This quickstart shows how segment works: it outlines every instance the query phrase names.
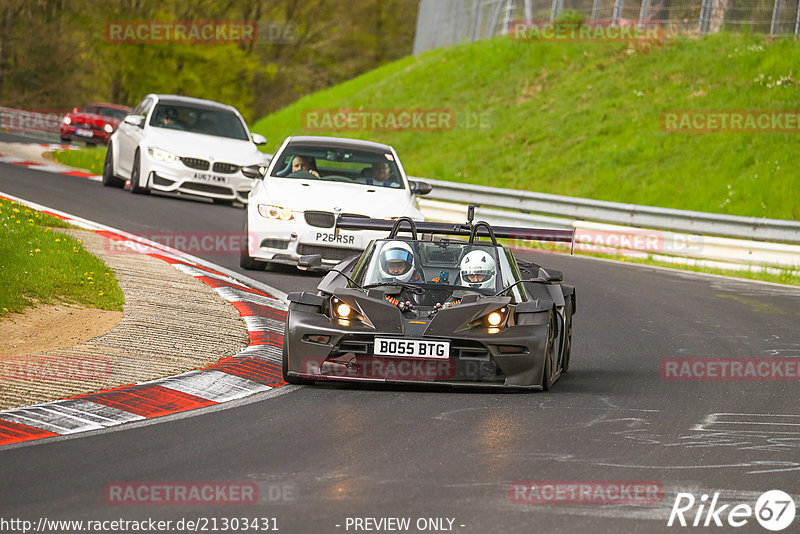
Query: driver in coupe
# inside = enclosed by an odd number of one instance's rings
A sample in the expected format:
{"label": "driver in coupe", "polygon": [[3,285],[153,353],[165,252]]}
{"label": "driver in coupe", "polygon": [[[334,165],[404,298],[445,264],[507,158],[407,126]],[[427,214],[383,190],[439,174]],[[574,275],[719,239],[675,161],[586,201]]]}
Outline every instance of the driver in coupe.
{"label": "driver in coupe", "polygon": [[460,266],[460,271],[461,285],[477,289],[493,289],[495,285],[495,260],[487,253],[480,250],[474,250],[463,257]]}
{"label": "driver in coupe", "polygon": [[393,241],[386,244],[382,250],[379,264],[379,268],[381,276],[384,281],[395,282],[412,282],[419,281],[419,276],[415,276],[414,259],[414,255],[409,245],[401,241]]}

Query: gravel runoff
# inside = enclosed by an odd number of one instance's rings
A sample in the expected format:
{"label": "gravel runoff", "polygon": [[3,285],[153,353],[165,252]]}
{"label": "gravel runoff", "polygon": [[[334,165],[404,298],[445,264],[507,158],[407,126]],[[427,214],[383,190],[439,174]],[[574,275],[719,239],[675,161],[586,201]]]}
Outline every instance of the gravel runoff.
{"label": "gravel runoff", "polygon": [[[163,261],[136,252],[120,253],[118,247],[109,247],[107,239],[90,231],[68,230],[70,234],[81,239],[85,248],[103,260],[115,273],[125,297],[123,318],[107,333],[71,347],[43,352],[24,357],[21,366],[30,370],[27,377],[21,380],[4,372],[0,378],[0,409],[26,406],[170,376],[197,369],[234,355],[247,346],[249,341],[246,325],[233,306],[223,299],[209,286]],[[50,376],[36,375],[43,370]]]}

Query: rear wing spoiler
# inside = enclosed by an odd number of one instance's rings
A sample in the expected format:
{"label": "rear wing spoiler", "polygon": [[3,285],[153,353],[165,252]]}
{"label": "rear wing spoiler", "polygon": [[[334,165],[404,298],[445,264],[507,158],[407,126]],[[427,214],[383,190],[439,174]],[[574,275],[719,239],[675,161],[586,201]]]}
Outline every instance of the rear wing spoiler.
{"label": "rear wing spoiler", "polygon": [[412,239],[418,239],[418,234],[431,234],[469,237],[470,244],[478,237],[489,237],[494,245],[497,246],[497,238],[570,243],[572,252],[574,248],[574,229],[568,230],[543,229],[519,227],[493,226],[484,221],[471,222],[475,207],[471,206],[468,212],[468,221],[464,224],[421,221],[415,221],[408,217],[402,217],[395,219],[376,219],[353,216],[339,215],[335,222],[334,232],[338,236],[339,229],[352,230],[384,230],[389,232],[388,238],[392,239],[401,231],[411,232]]}

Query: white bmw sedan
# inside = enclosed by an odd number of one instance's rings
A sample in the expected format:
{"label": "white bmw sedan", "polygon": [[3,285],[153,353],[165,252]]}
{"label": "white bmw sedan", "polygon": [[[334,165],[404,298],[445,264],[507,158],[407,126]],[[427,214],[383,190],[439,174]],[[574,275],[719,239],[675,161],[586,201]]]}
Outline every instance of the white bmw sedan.
{"label": "white bmw sedan", "polygon": [[334,234],[334,220],[339,213],[374,218],[394,218],[404,216],[423,221],[414,195],[428,194],[431,189],[429,183],[409,181],[395,150],[390,146],[366,141],[329,137],[299,136],[287,138],[274,156],[268,168],[261,170],[260,179],[250,192],[240,265],[247,269],[261,269],[273,264],[297,265],[300,256],[319,254],[325,267],[333,266],[343,259],[359,253],[373,239],[385,236],[385,232],[366,231],[344,231]]}
{"label": "white bmw sedan", "polygon": [[148,193],[152,190],[168,192],[180,192],[207,197],[219,203],[247,202],[249,191],[256,181],[241,174],[242,167],[267,164],[269,158],[255,146],[266,144],[264,136],[250,133],[243,118],[235,108],[215,102],[179,96],[151,94],[144,98],[122,122],[110,140],[103,170],[103,185],[122,188],[129,179],[132,193]]}

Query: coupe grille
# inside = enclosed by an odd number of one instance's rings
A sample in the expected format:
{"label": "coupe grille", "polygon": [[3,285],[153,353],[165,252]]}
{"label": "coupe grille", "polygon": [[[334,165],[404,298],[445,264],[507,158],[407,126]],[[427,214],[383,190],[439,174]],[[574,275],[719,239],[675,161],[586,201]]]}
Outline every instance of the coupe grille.
{"label": "coupe grille", "polygon": [[203,159],[187,157],[180,158],[184,165],[191,168],[199,170],[208,170],[210,165],[208,161]]}
{"label": "coupe grille", "polygon": [[324,260],[343,260],[349,257],[356,255],[358,252],[352,249],[304,244],[300,243],[297,248],[298,255],[320,254]]}
{"label": "coupe grille", "polygon": [[309,211],[304,214],[306,223],[311,226],[323,228],[331,228],[334,226],[335,218],[334,214],[327,212]]}
{"label": "coupe grille", "polygon": [[240,168],[240,166],[235,164],[218,162],[213,164],[213,171],[225,174],[231,174],[237,172]]}

